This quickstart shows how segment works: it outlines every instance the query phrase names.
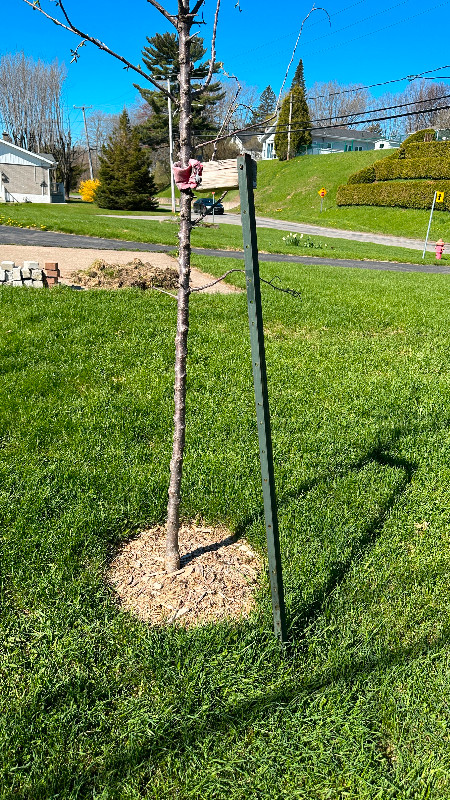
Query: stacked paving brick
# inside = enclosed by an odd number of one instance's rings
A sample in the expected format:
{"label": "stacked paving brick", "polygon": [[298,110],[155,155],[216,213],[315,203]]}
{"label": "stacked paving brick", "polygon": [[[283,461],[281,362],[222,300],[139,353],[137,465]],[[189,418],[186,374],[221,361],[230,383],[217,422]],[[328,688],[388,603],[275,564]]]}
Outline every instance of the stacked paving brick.
{"label": "stacked paving brick", "polygon": [[7,285],[17,287],[22,286],[36,288],[50,287],[58,284],[60,275],[58,263],[54,262],[46,262],[43,269],[40,268],[38,262],[30,261],[25,261],[22,268],[15,265],[15,262],[9,261],[3,261],[0,265],[0,285]]}

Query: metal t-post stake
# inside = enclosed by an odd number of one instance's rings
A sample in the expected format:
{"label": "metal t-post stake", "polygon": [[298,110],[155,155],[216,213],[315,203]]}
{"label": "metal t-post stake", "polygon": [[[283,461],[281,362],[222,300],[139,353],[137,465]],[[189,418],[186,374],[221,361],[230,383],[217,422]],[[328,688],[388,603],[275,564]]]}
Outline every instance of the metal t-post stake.
{"label": "metal t-post stake", "polygon": [[253,170],[251,156],[246,154],[237,158],[244,249],[248,312],[257,421],[267,543],[274,627],[275,633],[282,642],[286,641],[286,623],[276,498],[266,368],[257,240],[253,187]]}

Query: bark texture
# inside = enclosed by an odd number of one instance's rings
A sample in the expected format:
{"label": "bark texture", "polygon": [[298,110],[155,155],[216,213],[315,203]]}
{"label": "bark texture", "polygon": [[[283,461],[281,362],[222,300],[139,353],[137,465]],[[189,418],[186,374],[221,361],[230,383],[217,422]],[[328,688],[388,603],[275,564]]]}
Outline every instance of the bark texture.
{"label": "bark texture", "polygon": [[[191,191],[181,193],[180,205],[179,252],[179,285],[177,303],[177,329],[175,343],[174,433],[172,457],[170,465],[170,477],[166,535],[166,572],[176,571],[180,566],[180,559],[178,538],[179,524],[179,510],[185,437],[187,344],[189,321],[190,239],[191,227]],[[192,122],[190,82],[191,63],[190,54],[190,30],[192,18],[180,2],[178,22],[180,73],[180,159],[183,166],[188,165],[192,152],[191,126]]]}

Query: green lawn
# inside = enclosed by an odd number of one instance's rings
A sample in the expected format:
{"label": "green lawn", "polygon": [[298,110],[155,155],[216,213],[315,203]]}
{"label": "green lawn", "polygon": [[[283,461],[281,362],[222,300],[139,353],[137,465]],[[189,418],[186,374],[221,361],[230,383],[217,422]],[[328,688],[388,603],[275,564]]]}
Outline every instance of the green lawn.
{"label": "green lawn", "polygon": [[[176,217],[173,221],[165,222],[148,220],[116,219],[117,214],[107,212],[90,203],[75,202],[65,205],[20,204],[8,209],[7,219],[22,226],[39,227],[43,226],[50,230],[124,240],[129,242],[138,241],[172,245],[176,247],[178,243]],[[303,238],[301,246],[288,245],[282,240],[288,233],[267,228],[258,228],[258,242],[260,251],[270,253],[284,253],[332,258],[349,258],[422,263],[421,252],[402,248],[314,236]],[[205,227],[193,228],[192,243],[193,247],[242,250],[242,232],[240,226],[220,225],[213,227],[209,216]],[[427,253],[425,263],[435,263],[434,253]],[[444,265],[450,262],[450,253],[441,260]],[[303,246],[308,242],[312,242],[314,247]],[[425,237],[426,226],[422,232]]]}
{"label": "green lawn", "polygon": [[[2,519],[0,703],[0,800],[265,800],[448,799],[450,792],[449,492],[450,292],[448,277],[264,264],[261,273],[303,291],[300,301],[263,286],[269,388],[291,649],[283,656],[271,635],[270,603],[265,579],[257,613],[248,623],[212,625],[188,632],[151,628],[118,611],[102,576],[118,543],[141,527],[164,519],[170,454],[175,303],[158,293],[1,289],[0,507]],[[187,446],[183,490],[183,516],[225,522],[264,551],[264,535],[245,296],[192,296],[188,373]],[[229,262],[195,257],[196,264],[211,272],[228,268]]]}

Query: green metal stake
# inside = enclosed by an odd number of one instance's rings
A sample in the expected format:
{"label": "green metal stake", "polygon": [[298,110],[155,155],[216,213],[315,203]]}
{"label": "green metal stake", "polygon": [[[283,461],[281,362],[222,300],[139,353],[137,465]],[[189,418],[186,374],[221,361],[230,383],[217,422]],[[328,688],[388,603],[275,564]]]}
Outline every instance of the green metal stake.
{"label": "green metal stake", "polygon": [[282,642],[286,641],[286,623],[276,498],[266,368],[257,242],[253,186],[253,170],[251,156],[246,154],[237,158],[244,249],[248,312],[257,421],[267,543],[274,627],[275,634]]}

